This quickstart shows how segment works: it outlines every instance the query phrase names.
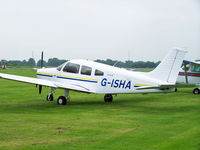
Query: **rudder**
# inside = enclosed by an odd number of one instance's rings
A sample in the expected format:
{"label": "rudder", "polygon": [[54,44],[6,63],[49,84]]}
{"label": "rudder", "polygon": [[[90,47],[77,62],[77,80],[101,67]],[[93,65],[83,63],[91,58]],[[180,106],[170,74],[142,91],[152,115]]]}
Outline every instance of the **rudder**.
{"label": "rudder", "polygon": [[184,55],[185,57],[186,52],[179,48],[174,48],[176,49],[171,50],[168,54],[163,60],[153,71],[148,73],[148,76],[152,78],[155,78],[159,80],[171,83],[176,83],[176,82],[181,65],[183,61]]}

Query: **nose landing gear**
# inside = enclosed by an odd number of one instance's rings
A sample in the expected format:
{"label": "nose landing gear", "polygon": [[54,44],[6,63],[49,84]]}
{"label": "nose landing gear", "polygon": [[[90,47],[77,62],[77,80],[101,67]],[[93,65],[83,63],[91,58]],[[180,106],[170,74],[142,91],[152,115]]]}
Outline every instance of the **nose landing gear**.
{"label": "nose landing gear", "polygon": [[53,101],[54,97],[53,98],[53,93],[49,93],[46,98],[47,101]]}
{"label": "nose landing gear", "polygon": [[53,101],[54,97],[53,98],[54,88],[51,88],[51,92],[47,95],[46,100],[49,101]]}

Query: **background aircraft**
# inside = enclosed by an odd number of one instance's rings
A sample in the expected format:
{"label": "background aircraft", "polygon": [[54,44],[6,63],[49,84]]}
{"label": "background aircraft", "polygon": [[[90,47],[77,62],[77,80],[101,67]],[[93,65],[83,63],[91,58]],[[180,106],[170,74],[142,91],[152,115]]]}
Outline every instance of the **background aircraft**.
{"label": "background aircraft", "polygon": [[183,62],[183,66],[182,66],[177,79],[177,87],[185,86],[183,87],[192,86],[196,86],[199,88],[195,88],[193,91],[194,94],[200,94],[200,62],[196,62],[188,61],[184,60]]}
{"label": "background aircraft", "polygon": [[[24,82],[39,85],[39,93],[43,92],[42,91],[42,86],[47,86],[51,88],[51,92],[47,96],[48,101],[53,101],[53,93],[56,88],[64,89],[64,96],[58,96],[57,103],[61,105],[65,105],[69,97],[69,90],[82,91],[80,92],[105,94],[104,99],[105,102],[112,102],[113,99],[112,94],[129,93],[166,93],[175,91],[175,86],[178,75],[179,69],[183,61],[183,58],[186,52],[178,49],[175,49],[169,52],[169,53],[158,66],[151,72],[135,72],[99,63],[91,61],[85,60],[72,60],[67,62],[56,68],[43,68],[37,70],[37,78],[26,77],[6,74],[0,73],[0,77],[2,78]],[[43,59],[43,52],[42,54],[42,61]],[[41,68],[43,65],[41,62]]]}

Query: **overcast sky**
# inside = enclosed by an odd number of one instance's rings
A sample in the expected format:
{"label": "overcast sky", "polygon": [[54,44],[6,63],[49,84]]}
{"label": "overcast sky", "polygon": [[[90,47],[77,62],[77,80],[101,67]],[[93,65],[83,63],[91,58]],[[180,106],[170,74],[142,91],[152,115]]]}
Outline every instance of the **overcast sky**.
{"label": "overcast sky", "polygon": [[191,60],[200,59],[200,0],[0,0],[0,59],[9,59],[21,60],[31,58],[33,52],[35,60],[38,60],[41,52],[44,48],[44,54],[45,60],[52,57],[56,57],[62,59],[67,59],[80,58],[93,60],[96,59],[104,59],[109,58],[123,61],[128,59],[128,52],[131,60],[144,60],[157,61],[162,59],[171,48],[176,47],[185,47],[188,51],[186,58]]}

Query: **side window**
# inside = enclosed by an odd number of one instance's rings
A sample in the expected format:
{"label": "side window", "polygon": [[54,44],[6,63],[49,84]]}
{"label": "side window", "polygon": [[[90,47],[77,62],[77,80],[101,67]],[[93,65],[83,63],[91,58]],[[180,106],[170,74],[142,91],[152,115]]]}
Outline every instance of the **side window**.
{"label": "side window", "polygon": [[105,74],[103,72],[97,69],[95,71],[95,76],[103,76]]}
{"label": "side window", "polygon": [[200,65],[194,64],[192,64],[191,69],[192,72],[200,72]]}
{"label": "side window", "polygon": [[200,65],[195,65],[195,67],[194,71],[196,72],[200,72]]}
{"label": "side window", "polygon": [[75,73],[79,73],[80,65],[79,64],[69,63],[71,62],[67,63],[63,70],[64,72]]}
{"label": "side window", "polygon": [[91,75],[92,69],[91,67],[85,66],[83,65],[81,69],[81,74],[86,75]]}

